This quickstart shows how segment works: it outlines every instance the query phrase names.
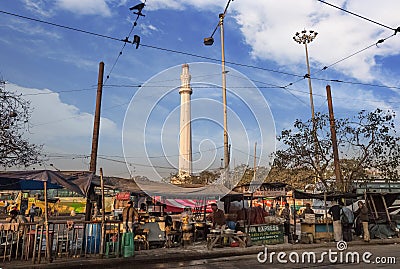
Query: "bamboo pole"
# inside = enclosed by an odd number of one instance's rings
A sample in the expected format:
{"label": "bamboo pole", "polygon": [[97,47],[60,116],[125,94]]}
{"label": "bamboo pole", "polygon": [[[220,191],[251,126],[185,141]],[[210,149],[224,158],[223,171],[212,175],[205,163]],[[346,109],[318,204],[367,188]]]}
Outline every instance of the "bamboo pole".
{"label": "bamboo pole", "polygon": [[100,177],[101,187],[102,203],[102,207],[101,212],[102,210],[101,227],[101,232],[100,249],[100,256],[104,255],[103,254],[105,237],[105,203],[104,190],[104,186],[103,171],[101,167],[100,170]]}
{"label": "bamboo pole", "polygon": [[45,208],[45,223],[46,247],[46,255],[49,262],[52,262],[50,244],[50,237],[48,219],[48,206],[47,187],[47,181],[44,181],[44,190]]}

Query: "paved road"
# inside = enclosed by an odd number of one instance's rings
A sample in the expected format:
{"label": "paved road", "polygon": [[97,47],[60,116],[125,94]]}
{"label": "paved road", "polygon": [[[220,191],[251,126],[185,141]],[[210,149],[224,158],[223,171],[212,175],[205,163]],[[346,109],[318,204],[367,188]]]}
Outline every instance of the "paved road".
{"label": "paved road", "polygon": [[[169,262],[150,264],[132,264],[118,268],[122,269],[133,268],[185,268],[208,269],[224,269],[249,268],[253,269],[260,268],[266,268],[270,269],[279,268],[333,268],[353,268],[357,269],[366,268],[399,268],[400,260],[400,244],[393,244],[389,245],[352,246],[341,252],[344,263],[331,263],[329,257],[329,248],[320,248],[312,250],[305,250],[309,253],[314,251],[317,262],[320,258],[324,251],[328,253],[323,256],[323,262],[319,263],[312,262],[308,263],[308,256],[305,254],[305,262],[301,264],[289,262],[289,254],[293,259],[298,255],[301,262],[303,251],[299,250],[295,251],[285,251],[286,255],[283,259],[288,261],[286,264],[279,263],[277,260],[278,253],[274,254],[272,265],[269,260],[261,264],[257,259],[257,255],[251,255],[212,259],[207,259],[179,262]],[[360,263],[351,263],[352,256],[356,251],[360,258]],[[337,247],[332,250],[332,261],[336,256],[340,260],[340,254],[334,254],[333,252],[338,252]],[[362,259],[363,253],[371,263],[367,265]],[[379,264],[376,262],[381,262],[386,260],[389,264]],[[350,263],[345,263],[347,254],[348,260]],[[367,252],[371,253],[370,257]],[[264,258],[263,254],[260,258]]]}

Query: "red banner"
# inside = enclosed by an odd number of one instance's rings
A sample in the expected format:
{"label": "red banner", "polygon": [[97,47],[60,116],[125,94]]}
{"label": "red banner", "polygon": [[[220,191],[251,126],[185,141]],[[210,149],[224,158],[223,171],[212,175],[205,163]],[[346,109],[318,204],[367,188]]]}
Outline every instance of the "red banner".
{"label": "red banner", "polygon": [[121,192],[117,194],[116,197],[117,200],[130,200],[130,193],[128,192]]}

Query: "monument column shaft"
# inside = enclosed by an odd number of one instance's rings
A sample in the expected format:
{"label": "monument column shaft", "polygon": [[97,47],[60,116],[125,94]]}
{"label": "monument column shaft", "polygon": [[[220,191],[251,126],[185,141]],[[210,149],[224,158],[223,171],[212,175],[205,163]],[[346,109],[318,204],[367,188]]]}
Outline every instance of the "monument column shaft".
{"label": "monument column shaft", "polygon": [[179,177],[190,176],[192,173],[192,159],[191,120],[191,97],[192,91],[190,87],[190,81],[191,77],[189,73],[189,67],[186,63],[182,67],[181,81],[181,85],[179,93],[181,97],[180,118],[180,131],[179,136],[180,140],[179,151]]}

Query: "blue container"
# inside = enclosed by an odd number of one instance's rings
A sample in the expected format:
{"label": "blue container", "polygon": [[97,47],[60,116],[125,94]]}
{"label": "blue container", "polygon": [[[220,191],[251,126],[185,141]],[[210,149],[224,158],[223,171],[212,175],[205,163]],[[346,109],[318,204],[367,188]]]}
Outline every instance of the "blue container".
{"label": "blue container", "polygon": [[86,229],[86,245],[85,243],[86,248],[86,252],[90,254],[95,254],[99,253],[100,248],[101,228],[101,224],[87,224]]}

